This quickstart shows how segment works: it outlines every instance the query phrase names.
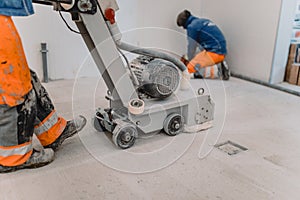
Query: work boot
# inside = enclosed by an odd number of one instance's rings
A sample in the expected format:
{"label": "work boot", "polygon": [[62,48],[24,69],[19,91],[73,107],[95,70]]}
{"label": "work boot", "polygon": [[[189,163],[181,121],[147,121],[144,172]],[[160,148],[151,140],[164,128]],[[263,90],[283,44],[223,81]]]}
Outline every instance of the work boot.
{"label": "work boot", "polygon": [[227,61],[223,61],[222,63],[221,61],[221,69],[222,77],[221,75],[222,80],[229,80],[230,76],[230,71],[228,66],[226,62]]}
{"label": "work boot", "polygon": [[62,133],[52,144],[45,146],[45,148],[51,148],[55,151],[58,150],[58,149],[61,145],[66,139],[71,137],[82,130],[86,124],[87,121],[86,118],[81,115],[70,121],[68,121],[66,126]]}
{"label": "work boot", "polygon": [[50,163],[54,160],[54,151],[50,148],[46,149],[38,150],[33,149],[33,152],[29,159],[23,164],[18,166],[4,166],[0,165],[0,173],[6,173],[16,171],[21,169],[32,168],[37,168],[42,167]]}

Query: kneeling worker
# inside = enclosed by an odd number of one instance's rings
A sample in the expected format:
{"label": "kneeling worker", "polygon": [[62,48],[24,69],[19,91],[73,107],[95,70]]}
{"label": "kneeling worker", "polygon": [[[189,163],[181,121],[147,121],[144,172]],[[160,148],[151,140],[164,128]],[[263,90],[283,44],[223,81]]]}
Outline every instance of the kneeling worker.
{"label": "kneeling worker", "polygon": [[[227,66],[224,60],[227,53],[226,42],[225,38],[220,29],[211,21],[207,19],[199,18],[192,15],[188,10],[185,10],[179,14],[177,18],[177,25],[187,30],[188,42],[188,46],[187,59],[186,64],[190,73],[194,73],[194,78],[220,78],[224,80],[229,80],[229,71]],[[220,67],[217,66],[217,64],[221,63]],[[199,52],[197,52],[197,48],[199,48]]]}

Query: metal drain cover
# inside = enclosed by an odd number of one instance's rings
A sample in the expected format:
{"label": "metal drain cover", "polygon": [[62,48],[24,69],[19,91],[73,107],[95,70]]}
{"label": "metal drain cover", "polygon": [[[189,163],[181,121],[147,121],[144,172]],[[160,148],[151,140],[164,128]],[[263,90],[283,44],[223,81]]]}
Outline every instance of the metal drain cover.
{"label": "metal drain cover", "polygon": [[217,144],[216,143],[215,147],[226,153],[231,156],[232,155],[234,155],[240,153],[240,152],[248,150],[248,149],[242,146],[231,141],[228,141],[223,143]]}

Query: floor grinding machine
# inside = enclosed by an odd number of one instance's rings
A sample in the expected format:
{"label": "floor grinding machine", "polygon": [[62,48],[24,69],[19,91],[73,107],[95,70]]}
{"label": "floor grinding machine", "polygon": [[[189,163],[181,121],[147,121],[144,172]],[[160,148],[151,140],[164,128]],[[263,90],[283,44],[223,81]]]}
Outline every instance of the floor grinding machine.
{"label": "floor grinding machine", "polygon": [[[116,0],[33,0],[34,3],[44,4],[53,6],[56,11],[61,12],[69,12],[85,42],[106,84],[108,91],[106,97],[110,104],[109,108],[98,108],[93,119],[95,130],[111,132],[113,144],[122,149],[126,149],[130,147],[134,144],[139,133],[147,134],[163,130],[167,135],[174,136],[182,132],[198,131],[209,127],[213,119],[214,111],[214,104],[210,96],[204,92],[203,87],[195,90],[189,84],[190,77],[185,65],[175,57],[167,53],[134,46],[121,41],[121,35],[115,17],[115,13],[119,8]],[[139,56],[129,63],[126,57],[124,56],[123,51],[127,51],[138,55]]]}

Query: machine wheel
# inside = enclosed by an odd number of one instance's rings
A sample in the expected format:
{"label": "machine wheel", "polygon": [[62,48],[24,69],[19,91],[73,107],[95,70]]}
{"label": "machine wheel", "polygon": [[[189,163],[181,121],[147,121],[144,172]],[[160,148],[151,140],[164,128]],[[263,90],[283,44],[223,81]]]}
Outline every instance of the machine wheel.
{"label": "machine wheel", "polygon": [[[102,132],[106,130],[104,126],[102,125],[101,120],[96,117],[93,118],[93,123],[94,127],[97,131]],[[103,115],[97,112],[96,115],[101,118],[103,118]]]}
{"label": "machine wheel", "polygon": [[99,119],[98,120],[95,116],[93,119],[93,124],[95,129],[99,132],[103,132],[105,129],[100,122]]}
{"label": "machine wheel", "polygon": [[178,134],[182,131],[184,124],[184,120],[183,116],[176,113],[172,113],[166,118],[164,122],[164,126],[163,128],[166,134],[170,136],[174,136]]}
{"label": "machine wheel", "polygon": [[122,149],[126,149],[132,147],[134,144],[137,136],[137,132],[136,128],[133,125],[129,124],[124,125],[126,126],[119,127],[117,126],[113,132],[112,138],[115,145]]}

